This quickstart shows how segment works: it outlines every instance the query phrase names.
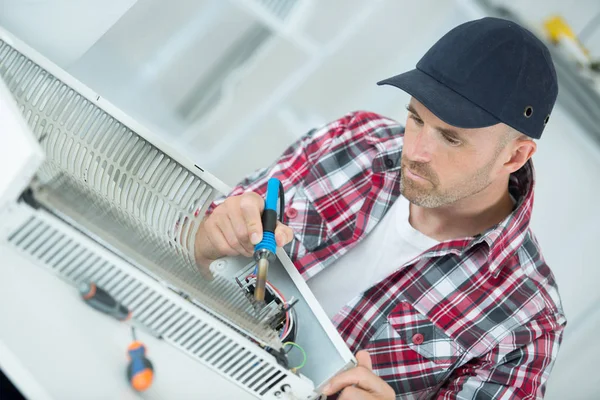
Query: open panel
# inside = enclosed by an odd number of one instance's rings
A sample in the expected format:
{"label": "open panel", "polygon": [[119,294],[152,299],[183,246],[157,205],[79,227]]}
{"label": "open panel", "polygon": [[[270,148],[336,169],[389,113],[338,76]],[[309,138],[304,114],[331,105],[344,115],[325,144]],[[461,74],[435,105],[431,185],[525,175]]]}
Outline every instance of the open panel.
{"label": "open panel", "polygon": [[198,175],[154,145],[65,82],[0,38],[0,75],[13,95],[27,122],[45,151],[46,160],[37,173],[38,183],[33,187],[35,199],[81,228],[89,231],[153,275],[170,282],[188,295],[198,299],[202,305],[259,341],[275,348],[281,347],[276,334],[267,324],[273,316],[270,312],[258,312],[233,282],[221,278],[209,279],[197,269],[194,257],[194,242],[199,223],[206,208],[218,192]]}
{"label": "open panel", "polygon": [[185,299],[146,276],[131,265],[107,251],[59,219],[41,210],[36,211],[22,203],[18,208],[10,210],[10,215],[1,212],[4,222],[0,237],[0,248],[4,245],[22,255],[73,286],[86,282],[94,282],[131,310],[136,326],[144,328],[248,391],[260,399],[273,399],[280,398],[283,386],[302,399],[316,398],[312,383],[281,366],[275,358],[254,343],[194,305],[190,299]]}

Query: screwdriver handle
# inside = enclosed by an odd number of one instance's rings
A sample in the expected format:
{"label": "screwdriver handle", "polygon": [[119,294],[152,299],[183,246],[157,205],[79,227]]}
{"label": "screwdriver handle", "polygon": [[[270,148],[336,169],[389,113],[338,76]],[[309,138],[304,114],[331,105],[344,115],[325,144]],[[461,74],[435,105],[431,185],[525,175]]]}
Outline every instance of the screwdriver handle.
{"label": "screwdriver handle", "polygon": [[154,370],[151,361],[145,356],[146,352],[146,347],[140,342],[135,340],[128,346],[128,354],[130,361],[127,368],[127,378],[133,388],[137,391],[144,391],[151,386],[154,376]]}
{"label": "screwdriver handle", "polygon": [[254,294],[254,299],[258,302],[263,302],[265,297],[265,290],[269,264],[276,256],[276,242],[274,233],[276,228],[278,219],[277,207],[279,199],[280,213],[280,220],[282,220],[282,216],[284,204],[284,193],[282,183],[276,178],[270,178],[267,184],[264,209],[262,215],[263,239],[255,246],[254,259],[258,262],[255,269],[256,283]]}
{"label": "screwdriver handle", "polygon": [[276,252],[276,243],[274,235],[278,218],[277,208],[278,200],[280,201],[281,213],[283,212],[284,196],[282,183],[276,178],[270,178],[267,184],[267,189],[265,199],[265,205],[262,216],[263,239],[255,247],[255,251],[254,256],[257,261],[261,258],[270,258],[275,256]]}
{"label": "screwdriver handle", "polygon": [[92,307],[102,312],[112,316],[121,321],[128,320],[131,316],[131,312],[123,305],[118,302],[107,292],[92,282],[88,283],[85,282],[80,285],[79,290],[80,294],[85,302]]}

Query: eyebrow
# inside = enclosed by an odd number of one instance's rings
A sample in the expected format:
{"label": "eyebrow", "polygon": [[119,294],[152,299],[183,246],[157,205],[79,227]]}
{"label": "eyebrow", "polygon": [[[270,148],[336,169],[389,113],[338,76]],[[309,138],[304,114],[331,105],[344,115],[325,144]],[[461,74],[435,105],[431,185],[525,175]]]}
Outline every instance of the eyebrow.
{"label": "eyebrow", "polygon": [[[464,140],[464,137],[458,132],[452,129],[445,128],[439,127],[435,127],[436,130],[443,134],[453,138],[458,139]],[[422,119],[412,104],[408,104],[406,107],[407,111],[408,111],[415,116],[420,119]]]}

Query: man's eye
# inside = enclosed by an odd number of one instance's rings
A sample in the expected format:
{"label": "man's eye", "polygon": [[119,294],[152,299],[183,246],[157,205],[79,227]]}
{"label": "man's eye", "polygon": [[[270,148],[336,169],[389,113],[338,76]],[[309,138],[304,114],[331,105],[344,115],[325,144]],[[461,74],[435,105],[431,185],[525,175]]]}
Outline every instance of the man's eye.
{"label": "man's eye", "polygon": [[453,138],[446,135],[443,135],[444,139],[451,145],[456,146],[460,144],[461,142]]}
{"label": "man's eye", "polygon": [[423,121],[415,116],[411,114],[410,117],[415,123],[419,125],[423,125]]}

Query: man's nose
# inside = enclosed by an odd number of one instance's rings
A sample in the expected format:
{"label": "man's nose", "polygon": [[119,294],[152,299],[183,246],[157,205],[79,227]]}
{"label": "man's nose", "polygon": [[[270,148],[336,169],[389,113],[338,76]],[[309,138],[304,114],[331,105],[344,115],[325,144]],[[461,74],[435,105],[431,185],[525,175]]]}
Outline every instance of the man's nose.
{"label": "man's nose", "polygon": [[427,163],[431,161],[432,148],[433,146],[432,134],[427,128],[422,128],[415,136],[410,149],[409,150],[408,158],[412,161],[419,163]]}

